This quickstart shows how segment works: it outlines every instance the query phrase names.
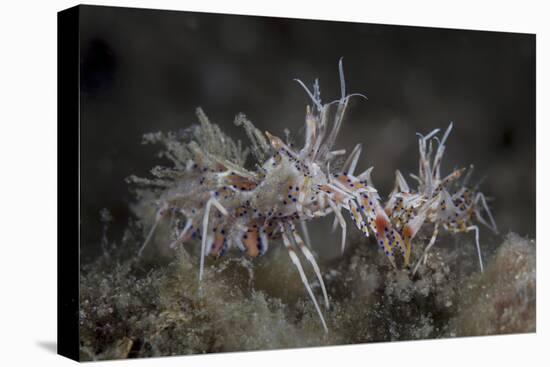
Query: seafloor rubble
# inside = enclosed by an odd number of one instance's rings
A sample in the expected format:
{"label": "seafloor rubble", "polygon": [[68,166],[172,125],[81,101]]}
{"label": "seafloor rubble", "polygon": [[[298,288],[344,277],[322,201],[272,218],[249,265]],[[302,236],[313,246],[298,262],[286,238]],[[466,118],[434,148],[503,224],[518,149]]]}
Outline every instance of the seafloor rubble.
{"label": "seafloor rubble", "polygon": [[[138,240],[128,230],[119,247],[107,246],[104,255],[93,263],[83,266],[80,281],[80,352],[82,360],[93,360],[285,348],[445,337],[535,332],[535,242],[511,233],[486,258],[486,272],[480,273],[471,240],[464,236],[458,240],[444,237],[413,277],[408,270],[393,270],[386,259],[368,239],[354,238],[342,257],[329,261],[320,261],[331,303],[329,310],[323,310],[329,329],[326,334],[295,270],[282,246],[274,245],[264,257],[251,261],[244,257],[229,255],[219,259],[208,259],[204,278],[199,290],[197,246],[186,246],[160,257],[156,248],[140,259],[127,249],[137,249]],[[312,283],[317,296],[321,296],[318,284]]]}

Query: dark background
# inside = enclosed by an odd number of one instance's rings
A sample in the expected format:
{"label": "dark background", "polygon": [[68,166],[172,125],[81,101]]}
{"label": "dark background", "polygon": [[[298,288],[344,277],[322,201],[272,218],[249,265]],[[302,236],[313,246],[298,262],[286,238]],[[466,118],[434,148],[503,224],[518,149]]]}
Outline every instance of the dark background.
{"label": "dark background", "polygon": [[388,193],[393,185],[395,168],[405,173],[416,172],[418,156],[416,132],[426,133],[435,128],[446,128],[451,120],[454,124],[443,165],[444,172],[473,163],[476,167],[474,181],[487,176],[480,189],[495,200],[490,203],[501,233],[512,231],[531,237],[535,236],[535,35],[258,17],[83,6],[80,21],[81,59],[81,175],[82,261],[87,262],[99,254],[102,226],[99,211],[108,207],[114,219],[109,228],[109,239],[119,241],[131,215],[128,205],[133,199],[124,178],[130,175],[147,176],[150,168],[162,162],[155,156],[160,147],[140,145],[142,134],[153,131],[174,131],[196,123],[195,108],[200,105],[213,122],[219,124],[226,133],[248,143],[243,131],[233,126],[234,115],[242,111],[261,129],[282,136],[284,128],[289,128],[298,143],[302,141],[305,106],[309,101],[305,93],[292,79],[299,78],[309,86],[317,76],[320,80],[322,97],[327,101],[339,98],[338,59],[343,56],[348,92],[367,93],[369,100],[353,99],[336,147],[351,149],[361,141],[364,149],[358,169],[374,166],[373,178],[382,195]]}

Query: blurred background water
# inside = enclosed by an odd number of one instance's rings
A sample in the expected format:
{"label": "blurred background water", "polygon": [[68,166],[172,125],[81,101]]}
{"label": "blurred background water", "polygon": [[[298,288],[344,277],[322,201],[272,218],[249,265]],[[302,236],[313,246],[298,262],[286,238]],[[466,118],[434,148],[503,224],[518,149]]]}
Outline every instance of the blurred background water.
{"label": "blurred background water", "polygon": [[[383,195],[392,190],[395,168],[407,173],[417,171],[418,154],[416,132],[426,133],[454,122],[443,165],[444,173],[458,166],[476,165],[474,181],[485,177],[480,189],[493,199],[490,204],[501,233],[511,231],[534,238],[535,232],[535,35],[259,17],[84,6],[80,16],[81,60],[81,188],[81,255],[84,263],[101,253],[100,241],[102,236],[101,208],[108,208],[113,218],[108,234],[110,239],[119,241],[131,215],[128,205],[133,199],[124,180],[129,175],[147,176],[152,167],[165,162],[155,157],[160,146],[141,145],[141,137],[146,132],[178,130],[197,122],[194,112],[198,106],[229,135],[247,142],[244,130],[233,125],[234,116],[241,111],[260,129],[284,136],[283,130],[288,127],[298,144],[302,142],[305,107],[309,102],[307,95],[292,79],[299,78],[309,85],[319,77],[322,97],[328,101],[339,97],[338,60],[343,56],[348,91],[367,94],[368,101],[358,98],[352,100],[337,146],[351,150],[357,142],[364,145],[358,169],[374,166],[374,182]],[[313,227],[313,238],[323,239],[323,228]],[[338,244],[330,244],[337,254]]]}

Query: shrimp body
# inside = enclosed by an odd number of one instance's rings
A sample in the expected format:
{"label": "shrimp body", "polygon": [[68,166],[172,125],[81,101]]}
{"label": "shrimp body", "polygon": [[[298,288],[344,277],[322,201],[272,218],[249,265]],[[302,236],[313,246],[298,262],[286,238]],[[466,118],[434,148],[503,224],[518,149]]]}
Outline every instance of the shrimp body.
{"label": "shrimp body", "polygon": [[[159,222],[168,217],[172,218],[173,238],[171,248],[197,239],[201,244],[199,283],[203,276],[205,255],[222,256],[234,247],[252,258],[267,252],[271,241],[277,241],[285,246],[318,313],[324,329],[328,330],[319,306],[301,264],[299,253],[310,263],[322,290],[325,306],[329,308],[329,301],[320,270],[310,249],[305,222],[334,213],[342,227],[342,250],[346,241],[346,223],[340,210],[350,211],[358,221],[359,207],[356,201],[361,193],[371,193],[376,191],[365,182],[361,182],[353,176],[335,174],[329,166],[335,157],[345,154],[345,150],[333,150],[345,113],[349,99],[358,94],[346,95],[342,62],[340,61],[341,98],[326,104],[321,102],[319,85],[316,80],[312,93],[301,81],[296,80],[307,92],[314,105],[306,109],[304,145],[299,150],[269,132],[260,132],[242,113],[236,117],[235,124],[244,127],[251,143],[251,151],[255,159],[252,170],[245,168],[249,151],[224,134],[217,125],[212,124],[201,109],[196,109],[200,123],[178,134],[168,133],[147,134],[144,141],[154,143],[161,142],[166,146],[163,155],[175,163],[173,168],[157,167],[152,170],[153,179],[130,177],[130,181],[151,188],[156,195],[156,218],[139,251],[140,256],[152,238]],[[359,157],[360,149],[354,149],[343,166],[353,170]],[[302,225],[305,241],[295,228],[297,221]]]}
{"label": "shrimp body", "polygon": [[[479,229],[474,220],[483,224],[494,232],[498,233],[496,225],[483,194],[467,187],[473,169],[473,165],[461,182],[459,181],[465,172],[464,168],[458,169],[445,176],[441,175],[441,164],[445,148],[445,143],[453,127],[451,122],[440,141],[437,137],[438,129],[434,130],[425,136],[419,135],[419,151],[420,155],[418,175],[410,175],[419,183],[416,190],[411,189],[400,172],[396,170],[396,181],[394,189],[390,195],[386,205],[386,211],[395,227],[402,228],[406,246],[404,265],[409,266],[412,241],[422,227],[429,226],[433,228],[432,237],[411,272],[416,273],[422,261],[426,261],[428,252],[435,243],[440,226],[452,234],[457,233],[474,231],[481,272],[483,267],[479,242]],[[434,142],[438,144],[437,149],[433,150]],[[486,220],[482,213],[488,218]]]}
{"label": "shrimp body", "polygon": [[[411,189],[400,172],[396,170],[396,185],[384,203],[371,180],[372,167],[359,174],[354,173],[362,150],[361,143],[355,146],[340,166],[335,159],[346,154],[346,149],[334,149],[350,98],[354,96],[366,97],[361,94],[346,94],[342,60],[339,61],[340,98],[328,103],[321,102],[318,80],[309,90],[300,80],[296,80],[306,91],[312,103],[306,110],[304,144],[299,149],[271,133],[259,131],[242,113],[235,118],[235,125],[243,127],[250,141],[250,149],[243,149],[240,141],[235,142],[210,121],[200,107],[196,110],[199,123],[177,133],[151,133],[144,136],[145,143],[163,143],[165,148],[161,155],[172,161],[173,167],[156,167],[151,170],[153,178],[142,178],[131,176],[129,180],[154,194],[153,204],[156,208],[155,219],[139,251],[140,256],[152,239],[159,223],[169,217],[172,231],[172,248],[187,242],[200,241],[199,285],[203,277],[205,256],[220,257],[235,248],[246,256],[255,257],[266,254],[271,243],[284,245],[327,332],[327,325],[299,258],[305,258],[312,268],[322,291],[325,307],[329,309],[329,300],[319,267],[311,250],[306,222],[334,214],[334,224],[341,227],[340,249],[345,250],[347,231],[346,215],[365,237],[373,236],[393,267],[398,267],[397,258],[402,257],[404,266],[409,266],[412,242],[422,226],[431,225],[435,227],[431,242],[426,246],[424,256],[435,241],[439,225],[452,233],[475,230],[477,239],[477,227],[471,223],[474,218],[496,228],[482,194],[466,189],[464,185],[455,191],[450,190],[465,170],[458,170],[445,177],[440,176],[440,164],[451,125],[440,142],[435,136],[438,129],[419,139],[420,158],[417,190]],[[490,224],[482,218],[480,207],[489,212]],[[440,143],[436,152],[432,151],[433,141]],[[296,229],[297,222],[301,225],[302,235]],[[250,152],[253,157],[252,163],[248,158]]]}

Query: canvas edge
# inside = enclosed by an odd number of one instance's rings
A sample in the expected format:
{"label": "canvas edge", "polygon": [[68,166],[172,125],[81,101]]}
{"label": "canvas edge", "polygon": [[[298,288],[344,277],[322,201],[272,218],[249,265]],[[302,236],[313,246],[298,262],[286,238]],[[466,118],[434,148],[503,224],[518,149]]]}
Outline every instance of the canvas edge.
{"label": "canvas edge", "polygon": [[79,20],[80,6],[75,6],[57,13],[57,81],[58,85],[57,106],[57,130],[58,142],[57,151],[58,177],[57,252],[58,269],[57,282],[57,353],[68,358],[79,361],[79,282],[80,218],[80,165],[79,72],[80,65],[79,56]]}

